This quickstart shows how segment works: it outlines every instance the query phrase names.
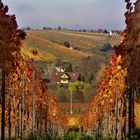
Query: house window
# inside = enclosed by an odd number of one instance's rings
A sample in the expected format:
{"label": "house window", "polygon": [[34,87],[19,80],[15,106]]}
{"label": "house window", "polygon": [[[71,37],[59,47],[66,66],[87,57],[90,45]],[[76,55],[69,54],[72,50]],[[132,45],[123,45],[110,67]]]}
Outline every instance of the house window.
{"label": "house window", "polygon": [[67,78],[63,78],[60,80],[66,81],[69,79]]}

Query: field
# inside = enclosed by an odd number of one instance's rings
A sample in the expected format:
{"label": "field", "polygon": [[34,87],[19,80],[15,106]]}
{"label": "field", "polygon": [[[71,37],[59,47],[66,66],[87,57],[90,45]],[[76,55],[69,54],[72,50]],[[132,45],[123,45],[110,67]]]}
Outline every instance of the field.
{"label": "field", "polygon": [[[97,55],[99,54],[95,51],[98,50],[102,46],[107,43],[111,43],[115,41],[116,39],[118,43],[118,39],[114,38],[114,36],[110,36],[106,34],[98,34],[87,32],[79,32],[60,30],[62,31],[54,30],[29,30],[25,32],[27,33],[27,35],[26,39],[24,42],[24,46],[22,50],[24,54],[31,58],[34,58],[34,60],[43,61],[54,61],[58,59],[76,61],[74,60],[78,61],[85,57],[93,55]],[[71,48],[67,48],[64,44],[65,41],[69,42]],[[33,50],[37,50],[39,55],[35,56],[32,53]]]}
{"label": "field", "polygon": [[[87,109],[89,105],[89,103],[73,103],[73,110],[74,114],[78,115],[79,113],[79,115],[85,112]],[[70,112],[70,103],[59,103],[59,105],[62,111],[69,114]]]}

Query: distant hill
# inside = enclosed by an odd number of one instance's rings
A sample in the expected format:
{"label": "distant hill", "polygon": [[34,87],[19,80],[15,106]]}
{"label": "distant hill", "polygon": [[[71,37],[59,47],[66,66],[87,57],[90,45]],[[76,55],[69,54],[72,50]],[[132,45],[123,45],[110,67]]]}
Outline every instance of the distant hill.
{"label": "distant hill", "polygon": [[[32,58],[37,61],[54,61],[57,59],[67,60],[74,61],[80,61],[82,58],[93,55],[102,55],[102,52],[101,54],[100,50],[104,45],[105,44],[109,43],[110,44],[119,43],[120,41],[117,36],[111,36],[107,34],[101,34],[86,32],[79,32],[60,30],[61,31],[55,30],[29,30],[25,32],[27,33],[27,35],[26,39],[23,46],[24,46],[22,50],[23,53],[30,58]],[[37,50],[39,55],[35,56],[32,53],[33,50]],[[65,44],[65,42],[69,43],[70,47],[69,49]],[[109,55],[111,54],[109,53],[108,53]]]}
{"label": "distant hill", "polygon": [[[103,70],[108,63],[110,55],[111,55],[115,52],[114,51],[111,45],[119,44],[120,42],[119,37],[115,35],[111,36],[107,34],[103,34],[87,32],[78,32],[62,30],[58,31],[59,30],[30,30],[26,31],[27,35],[22,48],[22,53],[26,56],[30,58],[33,58],[34,60],[33,64],[37,71],[42,72],[48,79],[55,69],[56,63],[64,62],[68,61],[72,64],[73,70],[78,71],[81,75],[82,80],[91,84],[93,90],[94,91],[87,96],[93,96],[96,92],[98,84],[103,73]],[[56,93],[56,92],[54,87],[51,89],[52,93]],[[39,53],[37,55],[33,55],[34,51]]]}
{"label": "distant hill", "polygon": [[[23,52],[30,57],[32,57],[36,60],[49,61],[54,61],[54,60],[59,58],[60,59],[67,60],[71,59],[72,60],[79,60],[85,57],[89,56],[89,54],[81,51],[79,51],[72,49],[66,47],[58,43],[53,41],[50,39],[48,39],[48,36],[45,36],[44,31],[27,31],[27,36],[25,42],[24,40],[24,45]],[[36,50],[38,51],[38,55],[36,57],[32,55],[31,51]]]}

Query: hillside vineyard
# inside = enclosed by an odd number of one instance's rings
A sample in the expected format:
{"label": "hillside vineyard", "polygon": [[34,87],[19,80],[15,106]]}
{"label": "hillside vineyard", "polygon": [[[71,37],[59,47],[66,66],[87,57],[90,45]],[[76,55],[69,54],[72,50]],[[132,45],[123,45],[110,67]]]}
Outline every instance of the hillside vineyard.
{"label": "hillside vineyard", "polygon": [[[0,1],[0,86],[1,84],[0,93],[1,91],[0,102],[1,106],[0,111],[1,140],[5,140],[8,136],[9,139],[51,139],[70,139],[77,140],[104,139],[108,137],[111,139],[140,139],[140,66],[140,0],[137,0],[134,5],[129,0],[125,0],[127,12],[125,12],[126,29],[120,35],[121,40],[113,36],[109,36],[105,34],[98,35],[94,33],[88,33],[86,34],[77,32],[74,38],[73,35],[74,33],[66,31],[40,31],[36,30],[26,31],[19,29],[14,15],[9,15],[8,12],[9,8]],[[92,68],[93,61],[90,60],[95,56],[102,61],[102,65],[107,63],[107,58],[110,57],[109,64],[104,71],[104,75],[98,86],[94,83],[95,75],[92,75],[92,70],[97,73],[94,66]],[[85,106],[81,103],[73,103],[74,96],[77,92],[85,99],[86,92],[92,91],[91,84],[96,85],[97,91],[90,104],[84,102]],[[53,95],[52,91],[56,89],[61,92],[67,92],[70,99],[70,103],[61,103],[57,99],[57,97]],[[45,77],[45,71],[40,68],[41,73],[36,67],[38,61],[43,64],[47,64],[47,70],[50,75]],[[115,55],[110,47],[110,44],[114,44]],[[56,63],[54,70],[58,71],[54,73],[52,70],[54,61]],[[75,107],[80,112],[79,114],[73,113]],[[79,67],[81,60],[85,67]],[[99,57],[96,52],[100,52],[103,56]],[[96,63],[99,68],[101,67],[95,59],[94,64]],[[96,45],[104,48],[97,49]],[[66,41],[70,36],[70,42]],[[67,109],[69,104],[70,112]],[[80,111],[85,108],[84,112]],[[71,58],[71,62],[67,61]],[[83,69],[84,73],[80,73]]]}

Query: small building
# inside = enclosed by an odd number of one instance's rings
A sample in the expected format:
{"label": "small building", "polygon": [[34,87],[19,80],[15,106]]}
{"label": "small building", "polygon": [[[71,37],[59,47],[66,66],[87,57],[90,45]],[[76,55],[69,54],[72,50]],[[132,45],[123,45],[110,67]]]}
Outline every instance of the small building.
{"label": "small building", "polygon": [[65,72],[65,69],[62,67],[55,67],[55,70],[58,72]]}
{"label": "small building", "polygon": [[66,84],[73,83],[79,80],[80,80],[80,74],[76,72],[56,72],[52,74],[51,81],[52,84]]}
{"label": "small building", "polygon": [[111,30],[110,33],[110,35],[119,35],[121,32],[121,30]]}
{"label": "small building", "polygon": [[110,35],[113,35],[112,30],[110,31]]}

